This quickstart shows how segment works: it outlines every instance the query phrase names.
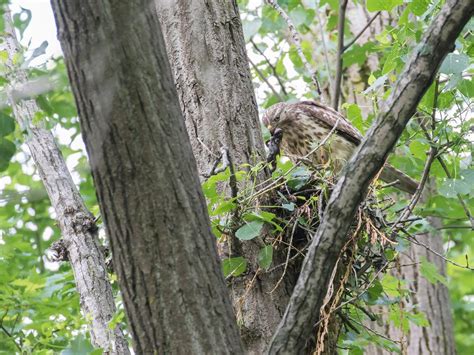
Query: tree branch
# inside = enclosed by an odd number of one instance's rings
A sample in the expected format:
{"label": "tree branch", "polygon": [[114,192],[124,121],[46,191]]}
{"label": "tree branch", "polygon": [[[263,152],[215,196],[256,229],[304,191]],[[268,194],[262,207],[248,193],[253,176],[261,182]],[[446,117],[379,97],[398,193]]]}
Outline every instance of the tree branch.
{"label": "tree branch", "polygon": [[338,110],[339,103],[339,99],[341,92],[342,68],[343,62],[342,55],[344,51],[344,32],[345,16],[348,0],[340,0],[339,3],[338,31],[338,41],[337,60],[336,77],[333,90],[334,90],[332,100],[332,107],[336,110]]}
{"label": "tree branch", "polygon": [[372,17],[364,27],[348,44],[344,45],[342,51],[343,53],[353,45],[360,37],[370,26],[373,22],[381,13],[381,11],[379,11]]}
{"label": "tree branch", "polygon": [[26,142],[57,216],[57,220],[75,277],[77,291],[80,297],[82,311],[85,317],[91,318],[90,332],[92,344],[112,354],[129,354],[128,345],[118,324],[114,329],[109,329],[109,323],[116,311],[112,290],[108,277],[103,256],[99,248],[93,216],[87,209],[74,183],[61,153],[51,132],[32,123],[35,115],[39,110],[36,101],[32,99],[18,101],[11,89],[28,82],[25,71],[15,66],[15,57],[21,48],[16,37],[10,11],[6,10],[3,17],[5,22],[5,40],[2,46],[8,53],[8,59],[6,64],[10,86],[7,90],[7,94],[14,113],[15,118],[27,135]]}
{"label": "tree branch", "polygon": [[301,45],[301,41],[300,36],[295,26],[290,18],[286,13],[275,0],[266,0],[267,3],[275,9],[286,22],[290,31],[293,42],[297,50],[298,54],[304,65],[306,71],[310,76],[313,84],[319,96],[321,101],[323,100],[320,85],[317,76],[317,71],[315,70],[313,71],[310,64],[306,58],[303,52]]}
{"label": "tree branch", "polygon": [[268,58],[260,48],[258,48],[257,44],[252,40],[254,39],[250,39],[250,42],[253,46],[256,51],[264,58],[268,65],[271,69],[280,86],[282,91],[285,96],[288,96],[288,93],[285,88],[284,84],[281,79],[276,70],[276,67],[272,64]]}
{"label": "tree branch", "polygon": [[258,75],[265,83],[271,90],[280,102],[284,102],[283,98],[282,97],[276,90],[257,66],[249,57],[248,60],[251,65]]}
{"label": "tree branch", "polygon": [[455,40],[474,12],[474,4],[461,0],[448,0],[434,20],[414,52],[399,80],[396,84],[368,134],[346,166],[333,191],[325,211],[323,219],[313,239],[304,262],[300,276],[286,311],[269,348],[269,354],[286,354],[302,352],[307,341],[313,333],[313,326],[317,321],[320,310],[337,257],[346,240],[355,213],[359,204],[365,197],[367,189],[372,180],[383,165],[389,153],[393,148],[409,120],[415,112],[417,105],[433,80],[439,66],[449,51],[453,50]]}

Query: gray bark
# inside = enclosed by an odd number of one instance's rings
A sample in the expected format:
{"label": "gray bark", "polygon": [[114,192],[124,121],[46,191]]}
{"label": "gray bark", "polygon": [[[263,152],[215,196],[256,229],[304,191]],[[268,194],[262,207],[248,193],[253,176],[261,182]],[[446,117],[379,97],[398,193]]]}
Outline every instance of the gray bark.
{"label": "gray bark", "polygon": [[[243,163],[253,164],[263,160],[264,151],[256,104],[246,52],[242,28],[236,1],[162,0],[155,0],[163,31],[178,93],[199,171],[202,175],[207,173],[214,162],[221,146],[227,146],[236,170]],[[285,309],[296,280],[289,270],[285,279],[275,291],[270,293],[278,281],[283,270],[279,269],[269,274],[260,274],[254,278],[258,267],[257,256],[263,242],[249,241],[241,244],[239,252],[249,261],[247,275],[232,280],[232,296],[245,348],[248,353],[261,354],[269,343]],[[274,264],[283,263],[286,250],[274,252]]]}
{"label": "gray bark", "polygon": [[303,268],[288,307],[270,346],[269,354],[292,354],[301,350],[312,333],[312,327],[316,322],[325,292],[337,255],[344,243],[357,207],[364,198],[370,181],[381,167],[413,114],[420,99],[431,83],[440,64],[448,52],[454,48],[454,41],[474,12],[474,5],[472,1],[452,0],[447,2],[433,21],[421,42],[415,50],[404,71],[363,142],[347,165],[334,189],[320,225],[307,254]]}
{"label": "gray bark", "polygon": [[160,0],[155,0],[156,6],[161,23],[171,65],[187,129],[200,173],[207,173],[214,162],[220,148],[224,145],[228,148],[236,167],[243,163],[254,163],[262,160],[264,150],[256,102],[251,79],[240,18],[236,1]]}
{"label": "gray bark", "polygon": [[209,354],[218,351],[224,354],[241,354],[242,348],[234,316],[218,261],[214,238],[210,230],[207,210],[198,179],[196,165],[185,129],[159,23],[152,0],[106,0],[99,2],[92,0],[52,0],[53,7],[70,79],[77,105],[102,213],[110,240],[113,257],[137,354],[159,353],[168,354]]}
{"label": "gray bark", "polygon": [[19,101],[13,99],[15,88],[27,82],[26,72],[14,65],[14,57],[20,50],[20,46],[17,40],[10,13],[6,10],[4,15],[5,27],[5,39],[4,46],[8,53],[7,67],[9,72],[10,86],[8,93],[15,117],[22,128],[26,133],[26,142],[57,216],[56,218],[61,231],[63,244],[67,250],[67,255],[73,271],[84,317],[91,319],[90,330],[92,344],[112,354],[129,354],[128,345],[119,327],[110,330],[108,324],[116,310],[114,299],[103,256],[99,246],[93,217],[85,206],[68,170],[64,159],[50,131],[32,123],[33,118],[39,109],[34,99]]}

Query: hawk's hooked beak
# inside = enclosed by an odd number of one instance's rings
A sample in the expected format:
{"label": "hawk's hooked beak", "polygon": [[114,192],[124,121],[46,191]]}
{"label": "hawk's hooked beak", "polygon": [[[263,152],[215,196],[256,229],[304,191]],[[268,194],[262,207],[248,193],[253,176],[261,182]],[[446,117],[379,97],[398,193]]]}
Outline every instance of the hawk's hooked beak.
{"label": "hawk's hooked beak", "polygon": [[267,128],[269,131],[272,136],[274,132],[274,128],[270,125],[268,125]]}

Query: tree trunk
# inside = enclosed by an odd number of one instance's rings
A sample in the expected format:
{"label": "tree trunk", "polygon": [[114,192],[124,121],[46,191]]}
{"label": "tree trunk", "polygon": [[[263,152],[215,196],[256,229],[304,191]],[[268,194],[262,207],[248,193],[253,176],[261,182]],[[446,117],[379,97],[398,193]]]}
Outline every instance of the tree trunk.
{"label": "tree trunk", "polygon": [[253,164],[264,159],[264,149],[256,102],[249,69],[241,23],[236,0],[226,1],[211,0],[206,2],[195,0],[155,0],[157,11],[160,19],[177,90],[188,133],[197,162],[198,170],[201,174],[207,173],[214,162],[222,146],[226,146],[236,167],[244,163]]}
{"label": "tree trunk", "polygon": [[[236,1],[160,0],[155,0],[163,31],[178,93],[186,124],[200,173],[205,175],[215,161],[221,147],[227,147],[236,169],[243,163],[253,164],[263,160],[264,150],[255,98],[253,90],[240,17]],[[244,276],[232,279],[232,297],[246,351],[251,354],[260,354],[264,352],[280,320],[291,294],[296,278],[290,271],[278,288],[270,293],[278,281],[283,270],[279,269],[271,273],[255,275],[258,269],[258,254],[263,244],[261,240],[243,242],[239,251],[248,261],[248,273]],[[280,259],[285,252],[274,251],[274,264],[285,261]]]}
{"label": "tree trunk", "polygon": [[[15,87],[10,87],[8,91],[9,101],[12,106],[15,117],[21,128],[27,133],[26,142],[56,214],[56,218],[62,235],[61,244],[61,253],[66,254],[65,259],[70,261],[80,299],[82,313],[86,318],[91,320],[90,331],[92,344],[111,354],[129,354],[128,345],[119,326],[110,329],[109,324],[116,310],[111,287],[106,269],[103,255],[99,247],[94,219],[92,215],[87,209],[77,189],[67,168],[66,163],[50,131],[32,123],[35,115],[40,110],[33,99],[17,101],[13,98]],[[6,37],[4,46],[8,54],[7,66],[9,73],[10,84],[20,85],[27,82],[26,72],[15,66],[15,57],[20,50],[13,25],[10,12],[6,10],[4,16]]]}
{"label": "tree trunk", "polygon": [[71,83],[76,101],[102,213],[110,240],[113,257],[137,354],[161,353],[166,354],[206,354],[218,351],[228,354],[242,354],[242,349],[237,327],[218,261],[214,238],[210,230],[206,206],[199,183],[196,166],[185,128],[157,16],[150,0],[113,0],[97,1],[54,0],[52,4]]}

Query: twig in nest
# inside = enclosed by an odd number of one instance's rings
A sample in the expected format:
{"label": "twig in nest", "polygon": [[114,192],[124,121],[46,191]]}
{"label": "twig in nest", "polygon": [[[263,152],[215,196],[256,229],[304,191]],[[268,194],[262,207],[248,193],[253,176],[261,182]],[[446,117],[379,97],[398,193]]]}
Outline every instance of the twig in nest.
{"label": "twig in nest", "polygon": [[270,292],[271,293],[273,293],[278,287],[284,278],[289,262],[293,239],[296,229],[296,228],[298,224],[298,220],[296,219],[294,224],[290,235],[290,239],[287,254],[284,269],[282,274],[280,278],[277,282],[274,287]]}

